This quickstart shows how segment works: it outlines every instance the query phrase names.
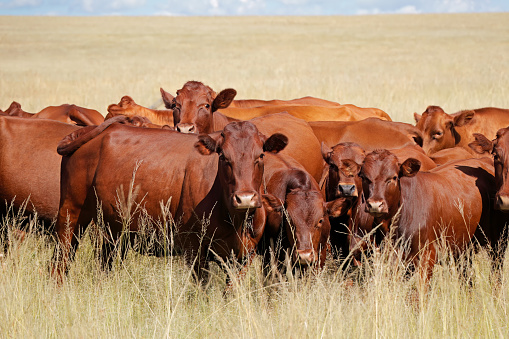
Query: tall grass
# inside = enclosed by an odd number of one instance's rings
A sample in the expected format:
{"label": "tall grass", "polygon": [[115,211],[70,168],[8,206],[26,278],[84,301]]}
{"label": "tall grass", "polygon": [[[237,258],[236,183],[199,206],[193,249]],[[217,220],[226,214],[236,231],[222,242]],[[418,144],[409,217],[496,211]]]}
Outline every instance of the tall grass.
{"label": "tall grass", "polygon": [[234,279],[234,290],[224,297],[225,270],[235,270],[234,266],[220,267],[214,264],[211,268],[211,283],[205,288],[196,283],[180,256],[159,258],[139,254],[131,249],[124,260],[115,261],[112,271],[102,271],[93,249],[91,232],[83,236],[77,255],[63,284],[57,286],[48,272],[54,244],[50,237],[30,232],[22,243],[11,237],[10,251],[0,260],[0,299],[3,306],[0,315],[0,332],[7,337],[165,337],[353,337],[428,337],[508,337],[508,276],[507,260],[500,280],[493,279],[489,258],[485,251],[466,256],[460,263],[473,262],[467,268],[471,282],[465,282],[463,271],[445,250],[441,255],[441,265],[436,265],[429,289],[420,291],[417,275],[408,275],[402,262],[397,260],[394,249],[388,246],[378,251],[356,271],[346,273],[337,269],[338,263],[329,258],[323,271],[307,271],[298,278],[289,271],[283,276],[267,281],[262,274],[260,257],[256,259],[243,280]]}

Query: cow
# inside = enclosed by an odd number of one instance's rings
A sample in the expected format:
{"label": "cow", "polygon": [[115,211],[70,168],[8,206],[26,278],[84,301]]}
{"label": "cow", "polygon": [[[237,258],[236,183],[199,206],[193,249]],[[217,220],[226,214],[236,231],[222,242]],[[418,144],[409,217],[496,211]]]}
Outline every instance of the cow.
{"label": "cow", "polygon": [[397,157],[387,150],[376,150],[366,155],[359,174],[362,180],[365,211],[373,217],[376,224],[380,224],[384,233],[389,234],[391,230],[395,239],[402,239],[404,244],[409,243],[404,253],[404,257],[417,267],[423,283],[429,281],[436,261],[439,244],[444,241],[446,246],[456,255],[464,251],[474,238],[479,245],[488,245],[494,258],[498,256],[502,237],[504,233],[504,217],[494,212],[489,203],[495,193],[495,185],[494,170],[488,158],[461,160],[440,166],[428,172],[420,172],[420,162],[412,157],[400,164]]}
{"label": "cow", "polygon": [[0,174],[0,210],[3,216],[6,212],[6,202],[11,203],[16,210],[20,209],[26,199],[30,199],[26,207],[26,212],[31,213],[37,212],[38,218],[48,226],[57,216],[60,192],[60,167],[61,157],[56,150],[58,143],[67,135],[79,129],[79,127],[57,121],[42,119],[29,119],[7,116],[0,116],[0,163],[2,167]]}
{"label": "cow", "polygon": [[[354,227],[353,222],[372,224],[373,220],[370,216],[365,214],[358,206],[363,202],[358,199],[362,190],[362,182],[358,174],[365,157],[366,151],[359,145],[352,142],[346,142],[340,143],[330,148],[322,141],[322,155],[327,164],[327,169],[325,183],[325,192],[327,201],[332,201],[336,199],[346,199],[345,205],[340,213],[332,213],[330,218],[331,226],[331,232],[330,241],[333,252],[333,257],[337,259],[344,259],[351,250],[357,244],[352,244],[353,240],[349,242],[349,238],[351,234],[350,230]],[[412,144],[402,148],[391,150],[397,157],[400,162],[404,162],[408,158],[416,158],[420,160],[422,170],[428,171],[436,167],[435,163],[425,155],[419,146]]]}
{"label": "cow", "polygon": [[447,114],[441,107],[435,106],[428,106],[424,113],[421,115],[414,113],[417,128],[423,132],[423,148],[428,155],[432,154],[442,149],[458,146],[464,148],[474,156],[479,156],[467,146],[470,142],[474,141],[473,133],[480,133],[490,138],[494,138],[498,129],[505,127],[509,125],[509,110],[491,107],[461,111],[454,114]]}
{"label": "cow", "polygon": [[[129,96],[123,96],[118,104],[113,104],[109,105],[107,109],[108,113],[105,118],[106,119],[119,115],[123,115],[131,117],[136,116],[147,118],[150,121],[145,123],[146,127],[158,128],[154,125],[169,126],[173,127],[173,111],[169,110],[156,110],[147,108],[139,105]],[[155,124],[150,126],[150,123]]]}
{"label": "cow", "polygon": [[358,120],[373,116],[379,117],[383,119],[390,120],[389,116],[383,111],[376,109],[365,109],[350,105],[344,105],[336,107],[308,106],[268,106],[243,109],[239,108],[228,108],[233,101],[237,93],[234,89],[226,89],[217,94],[208,86],[196,81],[188,81],[177,93],[175,97],[161,89],[161,93],[166,107],[173,110],[174,125],[177,131],[188,133],[209,133],[215,130],[220,130],[225,123],[233,120],[246,120],[261,116],[285,111],[289,114],[307,121],[324,120]]}
{"label": "cow", "polygon": [[98,125],[104,122],[104,118],[98,111],[74,105],[66,104],[58,106],[49,106],[37,113],[29,113],[23,110],[22,109],[20,104],[14,101],[13,101],[5,113],[11,116],[16,116],[26,118],[35,118],[55,120],[70,124],[75,124],[79,126],[93,126]]}
{"label": "cow", "polygon": [[[173,233],[174,249],[184,254],[187,263],[193,265],[198,281],[206,280],[206,263],[219,258],[226,261],[232,254],[238,259],[251,258],[263,233],[266,217],[261,198],[262,181],[264,166],[264,155],[269,152],[280,152],[286,145],[288,140],[283,134],[276,134],[266,137],[251,122],[234,122],[227,125],[222,132],[198,135],[155,129],[143,129],[114,124],[90,140],[84,135],[62,141],[58,151],[63,155],[61,174],[61,199],[56,225],[56,234],[60,245],[54,256],[52,274],[60,282],[78,243],[78,234],[93,220],[97,218],[96,211],[98,201],[102,205],[104,222],[109,225],[109,240],[103,244],[103,262],[106,267],[111,263],[112,244],[120,238],[124,226],[120,220],[116,205],[120,203],[125,211],[132,207],[131,214],[127,215],[129,232],[137,232],[142,226],[139,220],[141,214],[156,218],[161,215],[162,205],[167,206],[176,224],[168,228],[168,237]],[[86,142],[78,147],[81,138]],[[164,231],[157,224],[152,227]]]}
{"label": "cow", "polygon": [[[289,156],[282,154],[275,154],[267,153],[265,157],[264,186],[263,204],[267,213],[267,221],[264,235],[259,247],[261,254],[265,255],[266,263],[273,252],[281,265],[284,260],[285,251],[289,254],[293,264],[302,267],[316,266],[323,267],[326,257],[327,243],[330,231],[330,226],[327,214],[336,207],[334,202],[326,203],[316,180],[306,172],[302,165]],[[281,248],[274,245],[279,243]]]}
{"label": "cow", "polygon": [[386,121],[376,118],[371,117],[358,121],[312,121],[308,122],[319,141],[325,143],[328,147],[332,147],[337,144],[344,142],[353,142],[359,145],[369,152],[378,148],[385,148],[389,149],[400,148],[409,145],[417,145],[422,146],[422,134],[416,127],[409,124],[390,121]]}
{"label": "cow", "polygon": [[482,134],[478,133],[474,134],[475,140],[468,145],[477,153],[483,155],[490,152],[493,156],[493,162],[495,170],[496,184],[496,188],[497,192],[495,197],[494,206],[497,209],[505,212],[509,212],[509,188],[507,179],[509,162],[509,153],[508,149],[509,143],[509,128],[505,127],[497,131],[496,138],[492,141]]}
{"label": "cow", "polygon": [[[297,105],[310,106],[320,106],[331,107],[342,106],[339,103],[309,96],[288,100],[265,100],[253,99],[233,100],[229,107],[234,108],[250,108],[268,106],[293,106]],[[163,97],[168,95],[166,93],[161,87],[161,92]]]}
{"label": "cow", "polygon": [[[438,165],[442,165],[452,161],[460,160],[469,159],[474,157],[471,152],[462,147],[456,146],[451,148],[445,148],[432,154],[429,156],[434,163]],[[484,156],[489,156],[489,153],[483,152]]]}

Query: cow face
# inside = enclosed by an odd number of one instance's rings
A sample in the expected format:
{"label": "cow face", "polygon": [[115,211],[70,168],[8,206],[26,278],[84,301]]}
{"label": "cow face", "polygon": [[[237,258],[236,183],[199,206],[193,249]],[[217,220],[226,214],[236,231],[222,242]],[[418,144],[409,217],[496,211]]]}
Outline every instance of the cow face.
{"label": "cow face", "polygon": [[361,186],[361,179],[357,176],[365,156],[364,150],[358,145],[354,143],[341,143],[335,146],[331,149],[322,142],[321,148],[323,157],[329,167],[329,173],[326,191],[327,200],[331,200],[339,198],[354,198],[358,197]]}
{"label": "cow face", "polygon": [[325,260],[325,247],[330,231],[330,226],[327,211],[327,205],[324,201],[323,197],[319,191],[298,188],[296,189],[291,189],[286,195],[284,203],[275,197],[269,194],[264,195],[263,198],[269,224],[284,225],[284,232],[288,241],[288,245],[292,250],[292,260],[293,264],[298,264],[302,267],[306,267],[321,263]]}
{"label": "cow face", "polygon": [[276,133],[268,138],[259,132],[255,125],[249,122],[233,122],[224,127],[223,132],[215,136],[205,135],[200,135],[198,141],[195,146],[201,154],[217,153],[219,155],[218,174],[223,190],[223,198],[231,212],[251,210],[261,207],[261,197],[260,190],[264,167],[263,160],[264,152],[278,152],[285,148],[288,141],[286,136]]}
{"label": "cow face", "polygon": [[423,114],[421,115],[414,113],[414,117],[416,121],[416,127],[423,132],[423,143],[422,147],[428,156],[442,149],[454,147],[460,140],[460,136],[455,129],[457,127],[461,127],[471,122],[472,119],[475,113],[472,111],[463,111],[453,115],[448,114],[443,111],[443,109],[437,106],[429,106]]}
{"label": "cow face", "polygon": [[420,161],[416,159],[410,158],[400,165],[396,156],[387,150],[376,150],[366,156],[360,172],[360,176],[362,180],[364,203],[365,201],[365,211],[379,220],[383,219],[386,220],[395,215],[400,205],[401,195],[399,180],[402,176],[410,177],[414,176],[420,169]]}
{"label": "cow face", "polygon": [[233,100],[236,94],[235,89],[226,89],[217,94],[208,86],[196,81],[189,81],[181,89],[177,91],[177,97],[173,96],[161,88],[161,92],[166,108],[173,110],[173,115],[175,130],[184,133],[212,133],[214,130],[213,117],[213,113],[219,109],[227,108]]}
{"label": "cow face", "polygon": [[493,156],[495,172],[496,185],[497,191],[495,199],[495,208],[505,212],[509,212],[509,128],[504,128],[497,131],[496,139],[493,141],[488,140],[484,135],[475,133],[474,135],[475,141],[469,144],[469,145],[476,153],[483,154],[487,152],[491,152]]}

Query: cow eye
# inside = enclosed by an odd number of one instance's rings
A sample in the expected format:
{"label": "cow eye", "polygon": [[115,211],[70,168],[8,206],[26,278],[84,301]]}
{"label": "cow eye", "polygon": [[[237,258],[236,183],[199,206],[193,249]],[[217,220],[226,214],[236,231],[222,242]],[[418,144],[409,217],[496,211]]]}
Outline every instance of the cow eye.
{"label": "cow eye", "polygon": [[261,154],[260,154],[259,158],[262,159],[264,158],[265,154],[263,153]]}
{"label": "cow eye", "polygon": [[433,133],[433,139],[437,139],[442,137],[443,136],[443,132],[441,131],[437,131]]}
{"label": "cow eye", "polygon": [[206,103],[205,108],[209,109],[207,108],[210,108],[210,106],[211,105],[207,104]]}

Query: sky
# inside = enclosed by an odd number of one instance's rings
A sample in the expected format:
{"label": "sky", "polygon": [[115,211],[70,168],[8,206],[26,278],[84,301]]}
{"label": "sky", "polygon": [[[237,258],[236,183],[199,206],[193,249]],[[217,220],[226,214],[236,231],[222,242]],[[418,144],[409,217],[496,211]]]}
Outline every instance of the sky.
{"label": "sky", "polygon": [[475,12],[509,12],[509,0],[362,0],[0,0],[0,15],[50,15],[83,16],[121,15],[160,16],[220,16],[243,15],[352,15],[398,13],[452,13]]}

